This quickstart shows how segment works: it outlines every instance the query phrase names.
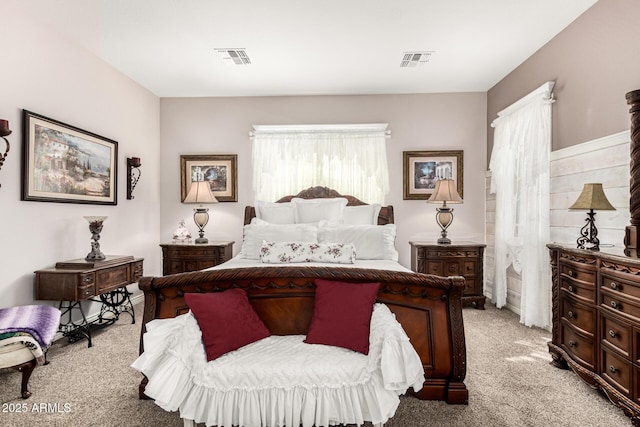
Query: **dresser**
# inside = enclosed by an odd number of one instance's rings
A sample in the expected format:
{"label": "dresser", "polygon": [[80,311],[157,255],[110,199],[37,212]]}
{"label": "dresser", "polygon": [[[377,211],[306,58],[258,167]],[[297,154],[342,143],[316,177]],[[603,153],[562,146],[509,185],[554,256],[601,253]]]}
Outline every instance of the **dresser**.
{"label": "dresser", "polygon": [[483,257],[485,244],[461,241],[450,244],[440,244],[429,242],[411,241],[411,269],[416,272],[444,276],[463,276],[465,280],[465,287],[462,299],[464,306],[473,306],[478,309],[484,309],[485,299],[483,292]]}
{"label": "dresser", "polygon": [[231,259],[232,255],[233,241],[214,241],[206,244],[184,243],[166,243],[161,245],[163,256],[163,275],[180,273],[200,270],[218,265]]}
{"label": "dresser", "polygon": [[592,387],[602,389],[613,403],[622,408],[626,414],[632,417],[635,425],[640,424],[640,258],[630,258],[620,253],[588,251],[555,244],[549,244],[552,274],[552,305],[553,309],[552,340],[548,346],[553,359],[552,364],[559,368],[571,368]]}

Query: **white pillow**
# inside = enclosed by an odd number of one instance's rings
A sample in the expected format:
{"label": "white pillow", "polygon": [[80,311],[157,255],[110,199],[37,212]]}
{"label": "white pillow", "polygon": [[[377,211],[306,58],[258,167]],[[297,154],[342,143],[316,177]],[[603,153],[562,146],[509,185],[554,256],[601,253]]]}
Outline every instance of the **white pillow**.
{"label": "white pillow", "polygon": [[318,242],[323,243],[327,242],[342,243],[353,243],[356,250],[356,259],[390,260],[398,261],[398,253],[395,247],[396,228],[395,224],[389,224],[381,226],[375,225],[342,225],[323,221],[319,223],[318,234]]}
{"label": "white pillow", "polygon": [[260,251],[263,240],[274,242],[286,242],[290,241],[309,242],[317,242],[317,228],[315,225],[303,224],[265,224],[258,220],[257,223],[244,226],[244,231],[243,242],[240,254],[241,257],[249,259],[260,259]]}
{"label": "white pillow", "polygon": [[326,220],[341,223],[343,220],[343,215],[344,209],[348,202],[346,198],[303,199],[299,198],[293,198],[291,202],[294,208],[294,216],[295,222],[299,224],[310,223],[317,223],[322,220]]}
{"label": "white pillow", "polygon": [[256,217],[273,224],[294,224],[294,210],[293,206],[290,202],[282,203],[276,203],[256,201],[255,206]]}
{"label": "white pillow", "polygon": [[376,203],[376,204],[353,206],[345,206],[343,214],[343,224],[354,225],[360,224],[367,225],[378,225],[378,217],[381,209],[381,205]]}
{"label": "white pillow", "polygon": [[353,264],[356,259],[356,252],[353,244],[323,243],[297,242],[271,242],[263,241],[260,254],[262,263],[270,263],[274,264],[289,263],[303,263],[314,262],[348,264]]}

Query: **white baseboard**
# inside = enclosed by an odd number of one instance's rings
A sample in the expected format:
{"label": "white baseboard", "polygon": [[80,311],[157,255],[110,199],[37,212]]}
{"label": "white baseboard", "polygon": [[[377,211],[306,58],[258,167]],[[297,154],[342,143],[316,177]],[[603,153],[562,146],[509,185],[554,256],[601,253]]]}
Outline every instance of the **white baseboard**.
{"label": "white baseboard", "polygon": [[[144,295],[141,291],[140,293],[135,294],[130,297],[131,302],[134,306],[144,301]],[[90,323],[98,320],[99,312],[96,312],[86,317],[87,323]],[[53,339],[52,343],[63,338],[62,332],[57,332]]]}

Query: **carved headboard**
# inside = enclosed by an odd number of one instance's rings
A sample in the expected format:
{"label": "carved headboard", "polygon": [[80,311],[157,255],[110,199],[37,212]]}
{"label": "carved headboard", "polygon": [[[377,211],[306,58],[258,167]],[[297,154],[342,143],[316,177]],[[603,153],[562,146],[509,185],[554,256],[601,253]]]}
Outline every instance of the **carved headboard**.
{"label": "carved headboard", "polygon": [[[290,202],[292,198],[314,199],[317,198],[335,198],[339,197],[346,198],[348,201],[347,206],[352,206],[367,205],[367,203],[363,202],[355,197],[348,195],[342,195],[335,190],[320,186],[316,186],[303,190],[296,195],[291,195],[283,197],[276,202],[281,203]],[[394,224],[394,219],[393,206],[389,205],[381,208],[378,218],[378,225]],[[244,225],[249,224],[251,220],[256,216],[254,206],[246,206],[245,208],[244,221]]]}

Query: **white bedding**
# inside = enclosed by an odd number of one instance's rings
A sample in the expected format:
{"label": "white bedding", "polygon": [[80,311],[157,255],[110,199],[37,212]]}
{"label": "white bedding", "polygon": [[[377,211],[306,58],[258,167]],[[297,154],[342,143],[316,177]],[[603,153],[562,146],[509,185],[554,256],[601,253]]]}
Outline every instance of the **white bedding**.
{"label": "white bedding", "polygon": [[309,427],[342,424],[384,423],[393,416],[399,403],[398,396],[412,386],[417,392],[422,386],[424,379],[421,361],[402,328],[388,308],[382,304],[375,304],[371,323],[369,356],[333,346],[304,344],[302,335],[268,337],[207,363],[200,330],[195,319],[190,313],[171,319],[159,319],[149,322],[143,339],[145,352],[131,365],[149,378],[145,393],[167,411],[180,411],[180,417],[208,425],[256,427],[297,426]]}
{"label": "white bedding", "polygon": [[276,268],[285,266],[306,267],[329,266],[339,268],[350,268],[373,269],[406,272],[411,272],[411,270],[401,265],[397,261],[389,260],[356,260],[354,264],[340,264],[318,263],[310,262],[310,263],[272,264],[263,263],[258,259],[252,259],[244,258],[240,256],[236,256],[228,261],[219,265],[212,267],[206,270],[218,269],[239,268],[253,267]]}

